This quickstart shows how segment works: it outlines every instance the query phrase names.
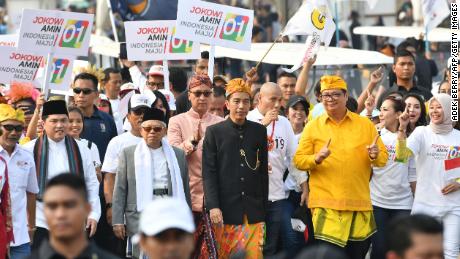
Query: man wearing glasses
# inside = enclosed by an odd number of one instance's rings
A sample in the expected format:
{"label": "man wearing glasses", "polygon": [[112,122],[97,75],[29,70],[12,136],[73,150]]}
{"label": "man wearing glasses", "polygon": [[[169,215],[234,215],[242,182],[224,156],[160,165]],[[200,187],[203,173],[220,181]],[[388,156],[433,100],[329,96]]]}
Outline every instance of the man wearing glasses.
{"label": "man wearing glasses", "polygon": [[5,161],[7,165],[11,200],[12,216],[14,239],[10,244],[10,258],[22,258],[28,256],[31,250],[30,244],[35,228],[35,205],[36,200],[35,196],[38,191],[38,187],[34,160],[31,154],[17,144],[24,130],[25,119],[24,112],[20,109],[16,110],[10,106],[5,104],[0,104],[0,155]]}
{"label": "man wearing glasses", "polygon": [[[94,102],[99,98],[98,85],[98,78],[92,74],[88,73],[79,73],[74,79],[73,83],[74,101],[76,106],[82,110],[84,117],[84,126],[80,137],[88,140],[97,145],[102,164],[104,161],[105,155],[109,141],[117,135],[117,129],[113,118],[108,114],[98,110]],[[97,243],[101,248],[113,251],[117,254],[117,250],[123,251],[124,247],[122,243],[113,245],[117,240],[115,236],[113,235],[111,226],[106,220],[105,210],[102,210],[101,220],[100,220],[97,233],[95,239]],[[106,207],[103,191],[103,182],[99,193],[101,201],[102,208]],[[118,249],[113,247],[120,247]]]}
{"label": "man wearing glasses", "polygon": [[[154,108],[150,108],[144,113],[141,126],[141,134],[143,139],[136,145],[125,148],[121,153],[119,159],[119,164],[116,175],[115,188],[113,198],[113,216],[112,221],[114,234],[120,239],[127,237],[131,237],[138,232],[139,215],[152,200],[159,199],[170,196],[185,201],[190,205],[190,197],[187,164],[185,157],[185,153],[181,150],[170,145],[164,137],[166,133],[165,115],[161,110]],[[138,246],[133,246],[133,258],[139,258],[139,250]]]}
{"label": "man wearing glasses", "polygon": [[135,94],[130,99],[128,106],[128,112],[127,119],[131,126],[131,130],[120,135],[112,139],[108,145],[105,159],[101,170],[105,173],[104,182],[104,194],[106,202],[106,208],[107,222],[111,225],[112,217],[112,199],[116,174],[119,163],[119,154],[127,147],[137,145],[142,140],[141,131],[141,124],[144,113],[150,108],[154,101],[149,95]]}
{"label": "man wearing glasses", "polygon": [[163,66],[159,65],[154,65],[150,67],[147,77],[143,74],[135,62],[126,60],[122,60],[124,66],[128,68],[132,79],[135,85],[139,86],[141,93],[148,89],[154,91],[152,90],[157,90],[164,89],[164,73]]}
{"label": "man wearing glasses", "polygon": [[321,81],[321,93],[320,98],[327,112],[307,124],[302,134],[299,145],[293,160],[299,170],[310,172],[309,181],[310,191],[308,205],[312,210],[314,231],[315,238],[319,241],[342,248],[350,258],[364,259],[370,245],[370,238],[376,229],[370,196],[369,181],[372,172],[371,167],[384,167],[388,158],[388,153],[372,122],[366,118],[353,113],[346,108],[346,104],[348,97],[347,86],[344,80],[337,76],[322,76]]}
{"label": "man wearing glasses", "polygon": [[194,214],[197,229],[199,229],[199,222],[203,208],[203,195],[202,168],[202,146],[205,133],[207,127],[222,121],[224,119],[208,112],[210,104],[212,91],[212,83],[210,79],[207,75],[202,74],[200,75],[194,75],[189,82],[188,93],[188,97],[192,105],[189,111],[175,116],[170,119],[169,124],[168,132],[167,136],[170,144],[181,149],[185,152],[189,166],[190,182],[192,205],[192,210]]}

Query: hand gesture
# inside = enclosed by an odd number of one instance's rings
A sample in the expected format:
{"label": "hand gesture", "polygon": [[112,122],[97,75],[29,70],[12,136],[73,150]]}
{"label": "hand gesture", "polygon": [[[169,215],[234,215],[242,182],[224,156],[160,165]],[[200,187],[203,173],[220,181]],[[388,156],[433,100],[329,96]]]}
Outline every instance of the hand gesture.
{"label": "hand gesture", "polygon": [[368,153],[369,157],[373,160],[377,158],[378,157],[379,149],[377,143],[377,141],[379,137],[379,135],[377,135],[374,139],[373,143],[371,145],[367,146]]}
{"label": "hand gesture", "polygon": [[365,106],[368,115],[372,115],[372,113],[376,105],[375,101],[375,97],[371,94],[369,90],[367,90],[368,97],[367,98],[365,102]]}
{"label": "hand gesture", "polygon": [[[201,137],[201,121],[199,121],[199,122],[196,129],[194,134],[193,141],[197,141],[196,142],[200,141]],[[192,144],[194,144],[193,142]]]}
{"label": "hand gesture", "polygon": [[406,106],[405,110],[399,117],[399,122],[400,124],[399,128],[402,129],[406,129],[410,121],[410,115],[409,117],[408,107]]}
{"label": "hand gesture", "polygon": [[304,64],[309,68],[311,68],[316,61],[317,56],[316,54],[314,55],[308,59],[306,63]]}
{"label": "hand gesture", "polygon": [[378,69],[371,73],[371,77],[370,79],[371,83],[375,84],[379,83],[382,79],[384,74],[384,67],[382,66],[381,65]]}
{"label": "hand gesture", "polygon": [[451,183],[444,187],[441,191],[443,195],[447,195],[448,194],[459,190],[460,188],[460,183],[456,182],[452,182],[454,183]]}
{"label": "hand gesture", "polygon": [[327,158],[331,153],[329,149],[330,143],[331,143],[331,139],[328,140],[328,141],[316,155],[315,157],[315,161],[317,164],[321,164],[323,160]]}
{"label": "hand gesture", "polygon": [[246,82],[249,84],[251,84],[257,81],[259,78],[258,76],[256,67],[252,67],[249,71],[247,71],[245,75],[246,77]]}
{"label": "hand gesture", "polygon": [[45,102],[45,95],[42,93],[41,93],[37,100],[36,105],[36,110],[38,110],[39,111],[43,106]]}
{"label": "hand gesture", "polygon": [[223,218],[221,210],[219,208],[215,208],[210,210],[210,218],[212,223],[217,224],[223,223]]}
{"label": "hand gesture", "polygon": [[272,122],[278,120],[278,117],[279,113],[277,109],[273,109],[267,112],[262,120],[262,124],[265,126],[267,126]]}

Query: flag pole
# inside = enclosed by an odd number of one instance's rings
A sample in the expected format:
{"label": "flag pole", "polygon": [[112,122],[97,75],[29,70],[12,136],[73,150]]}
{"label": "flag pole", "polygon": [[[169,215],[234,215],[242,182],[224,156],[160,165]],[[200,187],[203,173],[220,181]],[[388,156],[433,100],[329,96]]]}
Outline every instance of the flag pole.
{"label": "flag pole", "polygon": [[339,1],[335,0],[334,7],[335,5],[335,12],[336,28],[336,47],[339,47],[339,43],[340,37],[339,33],[340,33],[339,23],[338,6],[338,2]]}
{"label": "flag pole", "polygon": [[261,59],[257,64],[255,67],[256,71],[257,70],[259,66],[268,54],[272,48],[273,48],[277,41],[281,38],[284,31],[284,28],[279,34],[275,40],[273,42],[269,48],[265,53]]}

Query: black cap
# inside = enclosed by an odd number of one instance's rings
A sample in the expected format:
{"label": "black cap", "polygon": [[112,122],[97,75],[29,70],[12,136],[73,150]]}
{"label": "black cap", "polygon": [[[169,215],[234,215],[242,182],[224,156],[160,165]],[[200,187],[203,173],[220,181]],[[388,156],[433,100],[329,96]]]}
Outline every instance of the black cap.
{"label": "black cap", "polygon": [[305,111],[308,115],[309,108],[310,106],[308,102],[305,97],[298,95],[294,95],[290,97],[287,103],[288,108],[289,107],[293,107],[298,103],[300,102],[304,107],[305,109]]}
{"label": "black cap", "polygon": [[163,111],[159,109],[155,108],[150,108],[146,110],[143,116],[142,122],[150,120],[156,120],[161,121],[166,123],[165,120],[165,115]]}
{"label": "black cap", "polygon": [[45,116],[57,114],[61,114],[68,115],[67,105],[65,101],[63,100],[51,100],[53,101],[48,101],[43,104],[42,116]]}

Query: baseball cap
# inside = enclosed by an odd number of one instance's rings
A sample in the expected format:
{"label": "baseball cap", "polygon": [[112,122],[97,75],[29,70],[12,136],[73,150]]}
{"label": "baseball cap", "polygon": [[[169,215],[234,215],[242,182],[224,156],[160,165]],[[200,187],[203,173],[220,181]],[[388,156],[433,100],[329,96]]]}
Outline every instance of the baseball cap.
{"label": "baseball cap", "polygon": [[290,97],[287,103],[287,106],[290,107],[294,107],[297,103],[301,103],[304,107],[306,112],[308,112],[310,106],[308,102],[305,97],[298,95],[294,95]]}
{"label": "baseball cap", "polygon": [[163,67],[162,65],[153,65],[149,70],[148,74],[153,76],[157,75],[158,76],[164,76],[164,72]]}
{"label": "baseball cap", "polygon": [[139,222],[139,233],[132,238],[133,243],[138,243],[140,238],[139,234],[143,233],[148,236],[154,236],[168,229],[179,229],[192,234],[195,232],[195,227],[192,213],[187,203],[183,200],[175,198],[166,197],[154,200],[145,207],[141,214]]}
{"label": "baseball cap", "polygon": [[129,110],[137,109],[138,108],[143,107],[150,108],[153,103],[154,103],[155,99],[152,99],[151,96],[146,95],[142,94],[133,94],[133,95],[130,99],[129,106]]}
{"label": "baseball cap", "polygon": [[170,110],[174,111],[176,110],[176,106],[175,102],[176,102],[175,98],[173,94],[170,90],[164,89],[159,89],[158,91],[162,93],[165,97],[168,103]]}
{"label": "baseball cap", "polygon": [[139,90],[137,86],[130,82],[126,83],[122,85],[121,85],[120,89],[119,96],[124,96],[127,92],[131,91],[135,90],[133,91]]}

